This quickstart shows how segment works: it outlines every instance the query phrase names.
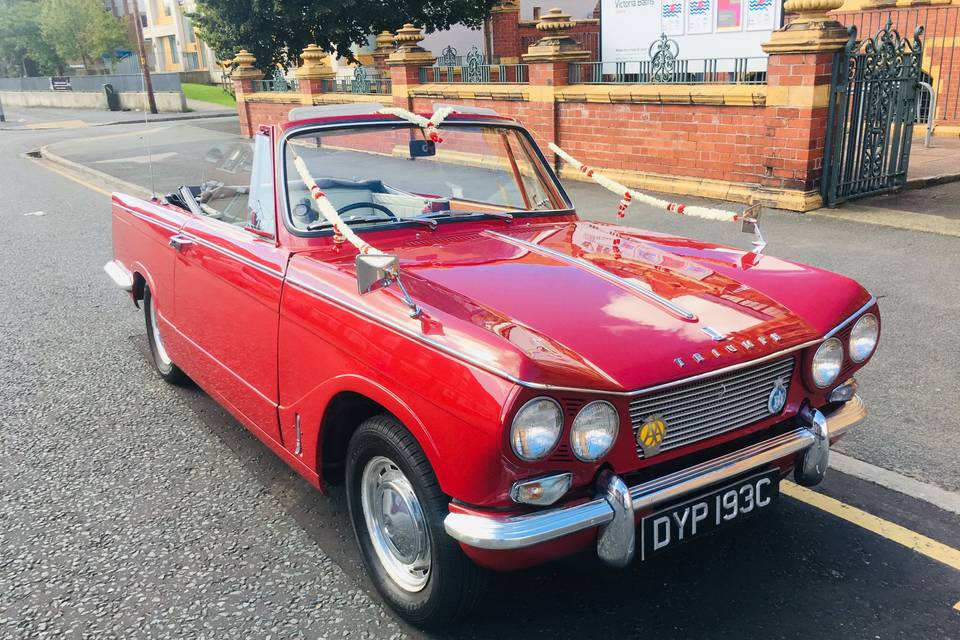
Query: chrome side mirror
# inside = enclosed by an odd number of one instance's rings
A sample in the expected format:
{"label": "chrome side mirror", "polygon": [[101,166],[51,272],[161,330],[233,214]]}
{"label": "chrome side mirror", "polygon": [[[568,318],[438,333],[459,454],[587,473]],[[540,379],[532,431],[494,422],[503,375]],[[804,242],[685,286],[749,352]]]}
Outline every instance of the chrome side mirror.
{"label": "chrome side mirror", "polygon": [[356,256],[355,266],[359,295],[365,295],[374,291],[396,284],[400,290],[403,300],[410,309],[410,314],[414,319],[423,312],[410,296],[400,279],[398,258],[394,256],[381,254],[363,254]]}
{"label": "chrome side mirror", "polygon": [[761,232],[759,223],[762,212],[762,204],[756,203],[745,210],[741,215],[741,231],[744,233],[754,234],[753,247],[752,253],[760,255],[767,244]]}

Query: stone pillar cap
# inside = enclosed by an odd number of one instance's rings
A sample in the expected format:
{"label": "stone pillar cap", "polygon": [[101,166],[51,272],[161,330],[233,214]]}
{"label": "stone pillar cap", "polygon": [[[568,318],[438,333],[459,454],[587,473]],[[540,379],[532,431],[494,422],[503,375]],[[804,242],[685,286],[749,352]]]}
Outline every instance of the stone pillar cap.
{"label": "stone pillar cap", "polygon": [[231,62],[237,67],[230,76],[235,79],[258,79],[263,77],[263,73],[254,66],[257,61],[254,55],[250,53],[245,49],[241,49]]}
{"label": "stone pillar cap", "polygon": [[395,38],[397,49],[387,59],[388,65],[413,65],[422,66],[432,64],[434,60],[433,54],[418,45],[424,38],[422,30],[411,23],[406,23],[397,32]]}
{"label": "stone pillar cap", "polygon": [[303,49],[301,56],[302,63],[301,67],[297,69],[296,74],[297,78],[304,79],[329,78],[336,74],[329,63],[329,55],[316,44],[312,43]]}
{"label": "stone pillar cap", "polygon": [[829,12],[840,8],[843,4],[843,0],[787,0],[784,5],[784,12],[796,14],[795,19],[779,30],[774,32],[769,41],[760,45],[767,54],[778,54],[835,51],[844,47],[850,36],[847,28],[830,16]]}
{"label": "stone pillar cap", "polygon": [[567,61],[587,61],[590,57],[590,52],[582,48],[580,44],[569,35],[568,31],[576,25],[571,19],[570,15],[557,8],[553,8],[542,15],[535,28],[545,34],[539,41],[529,47],[528,52],[521,57],[526,62]]}

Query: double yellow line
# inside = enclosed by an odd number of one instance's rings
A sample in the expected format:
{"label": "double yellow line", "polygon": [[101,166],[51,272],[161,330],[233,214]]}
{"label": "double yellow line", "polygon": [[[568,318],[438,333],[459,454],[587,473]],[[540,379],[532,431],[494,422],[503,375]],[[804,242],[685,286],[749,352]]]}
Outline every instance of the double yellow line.
{"label": "double yellow line", "polygon": [[[782,494],[812,506],[903,546],[960,572],[960,550],[948,546],[921,534],[873,515],[828,496],[816,492],[788,481],[782,481],[780,490]],[[952,608],[960,612],[960,602],[956,602]]]}

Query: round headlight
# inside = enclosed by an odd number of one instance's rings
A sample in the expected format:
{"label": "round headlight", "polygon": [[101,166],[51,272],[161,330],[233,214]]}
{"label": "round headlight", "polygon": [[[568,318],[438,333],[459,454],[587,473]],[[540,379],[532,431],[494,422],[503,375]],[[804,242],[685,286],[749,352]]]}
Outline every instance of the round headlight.
{"label": "round headlight", "polygon": [[560,437],[562,429],[562,411],[560,406],[555,400],[545,397],[539,397],[531,400],[522,406],[514,418],[510,435],[511,445],[516,455],[524,460],[530,461],[542,458],[551,452],[556,445]]}
{"label": "round headlight", "polygon": [[619,428],[619,415],[613,405],[605,401],[593,401],[583,407],[574,420],[571,431],[571,447],[576,457],[582,461],[590,462],[595,461],[607,454],[615,442]]}
{"label": "round headlight", "polygon": [[876,347],[878,341],[879,329],[879,324],[875,315],[871,314],[864,314],[854,325],[851,331],[849,342],[849,351],[851,359],[855,362],[860,363],[864,361],[872,354]]}
{"label": "round headlight", "polygon": [[815,383],[818,387],[827,387],[837,379],[843,362],[843,346],[840,340],[836,338],[830,338],[821,344],[814,355],[812,363],[812,376]]}

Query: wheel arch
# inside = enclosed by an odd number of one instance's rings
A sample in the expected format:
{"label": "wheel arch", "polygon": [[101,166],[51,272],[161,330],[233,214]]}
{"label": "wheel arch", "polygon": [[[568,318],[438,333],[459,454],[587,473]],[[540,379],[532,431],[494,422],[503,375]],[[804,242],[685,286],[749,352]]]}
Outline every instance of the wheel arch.
{"label": "wheel arch", "polygon": [[423,422],[411,407],[397,395],[369,379],[353,375],[346,375],[335,379],[335,385],[331,389],[320,420],[316,446],[316,456],[317,473],[324,484],[341,484],[343,480],[344,464],[347,446],[353,433],[365,420],[375,415],[386,413],[397,419],[411,434],[423,450],[435,472],[439,475],[436,447]]}

